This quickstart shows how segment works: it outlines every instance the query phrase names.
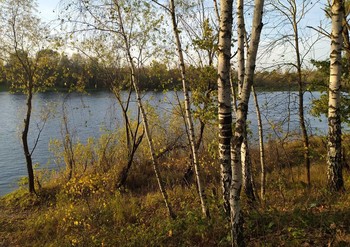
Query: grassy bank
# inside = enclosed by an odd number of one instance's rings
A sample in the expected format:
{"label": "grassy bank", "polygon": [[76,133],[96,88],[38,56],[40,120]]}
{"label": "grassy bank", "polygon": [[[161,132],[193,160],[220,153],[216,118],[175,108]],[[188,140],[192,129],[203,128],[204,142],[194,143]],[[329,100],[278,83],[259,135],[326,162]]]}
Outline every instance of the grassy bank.
{"label": "grassy bank", "polygon": [[[169,198],[178,217],[174,220],[169,219],[157,186],[151,166],[146,156],[142,159],[138,159],[132,167],[126,185],[121,189],[115,189],[116,177],[120,171],[117,163],[104,168],[96,161],[88,165],[85,170],[79,170],[69,181],[64,171],[41,177],[38,181],[37,195],[29,195],[25,189],[21,189],[0,199],[0,246],[230,246],[229,222],[222,208],[219,167],[215,157],[203,149],[201,154],[207,195],[212,219],[203,219],[194,181],[184,182],[183,175],[189,162],[187,152],[183,150],[175,150],[160,159],[162,172],[169,194]],[[302,165],[302,146],[297,142],[287,144],[282,148],[277,142],[269,142],[267,149],[267,195],[266,202],[258,202],[252,205],[248,204],[243,194],[243,207],[245,219],[245,235],[248,246],[350,246],[350,197],[348,193],[332,194],[326,190],[326,170],[325,157],[319,154],[325,154],[325,147],[320,138],[312,139],[312,187],[308,188],[305,183],[305,170]],[[252,150],[255,181],[259,181],[258,150]],[[349,172],[345,170],[345,187],[350,188]],[[82,163],[87,156],[80,147],[82,155],[79,159]],[[256,182],[257,189],[261,186]]]}

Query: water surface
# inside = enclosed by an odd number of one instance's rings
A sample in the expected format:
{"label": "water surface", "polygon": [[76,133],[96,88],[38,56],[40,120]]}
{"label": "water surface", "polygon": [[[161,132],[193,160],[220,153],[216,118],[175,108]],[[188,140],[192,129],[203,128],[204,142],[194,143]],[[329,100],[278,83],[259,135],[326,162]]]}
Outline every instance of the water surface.
{"label": "water surface", "polygon": [[[51,113],[41,133],[37,147],[33,154],[33,163],[39,163],[41,168],[46,167],[55,168],[52,161],[54,157],[48,147],[51,139],[62,139],[62,112],[65,111],[68,117],[69,128],[74,138],[84,142],[89,137],[98,138],[106,129],[113,130],[121,126],[121,111],[113,94],[108,92],[95,92],[89,95],[75,94],[47,93],[36,94],[33,101],[34,105],[29,140],[32,148],[43,122],[42,118],[45,114]],[[7,92],[0,92],[0,196],[10,192],[18,187],[18,180],[22,177],[27,175],[25,160],[20,140],[20,136],[26,106],[25,104],[26,96],[19,94],[11,94]],[[273,137],[281,134],[281,130],[298,130],[297,97],[296,92],[260,92],[258,96],[262,113],[264,129],[268,136]],[[145,95],[143,100],[153,106],[161,116],[171,111],[173,106],[177,103],[175,92],[169,92],[165,94],[152,92]],[[326,118],[324,116],[319,119],[309,115],[307,106],[306,113],[309,133],[316,134],[325,134],[327,130]],[[252,133],[251,138],[252,142],[257,141],[257,132],[255,108],[251,97],[250,104],[250,112],[248,117],[250,122],[249,128]],[[319,97],[319,93],[306,93],[305,98],[305,105],[309,106],[312,99]],[[130,111],[136,114],[137,105],[133,96]],[[278,123],[283,123],[280,127]]]}

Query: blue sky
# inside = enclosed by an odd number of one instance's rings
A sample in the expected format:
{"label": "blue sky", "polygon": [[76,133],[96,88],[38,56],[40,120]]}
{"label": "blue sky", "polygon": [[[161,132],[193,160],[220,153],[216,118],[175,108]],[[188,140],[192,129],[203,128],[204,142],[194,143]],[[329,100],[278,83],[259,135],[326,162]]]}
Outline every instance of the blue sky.
{"label": "blue sky", "polygon": [[[57,13],[59,2],[65,0],[38,0],[38,9],[40,13],[39,15],[43,20],[44,22],[48,22],[57,18]],[[320,24],[320,22],[326,20],[325,15],[322,9],[324,6],[324,1],[320,1],[307,15],[307,16],[303,22],[308,25],[316,27]],[[310,60],[311,58],[318,59],[327,59],[329,55],[330,45],[330,41],[326,38],[319,42],[318,42],[312,50],[307,60]],[[275,60],[279,60],[282,58],[279,56],[282,54],[286,55],[286,57],[289,57],[288,52],[282,50],[278,51],[277,49],[276,52],[281,54],[279,55],[275,54],[272,56],[276,56]],[[306,32],[310,32],[310,35],[315,35],[309,30],[305,29]],[[269,21],[275,21],[272,19],[266,18],[265,20],[269,19]],[[263,29],[263,33],[268,31]],[[271,57],[266,58],[271,61]],[[265,63],[265,60],[260,62]],[[263,34],[262,40],[264,36]]]}
{"label": "blue sky", "polygon": [[[52,11],[57,10],[58,5],[61,0],[38,0],[38,8],[40,12],[40,16],[44,18],[44,20],[50,20],[54,18],[57,14]],[[323,6],[323,1],[320,3],[316,4],[315,8],[311,10],[310,14],[308,15],[307,22],[311,25],[316,25],[318,24],[320,20],[324,19],[325,15],[324,13],[321,9]]]}
{"label": "blue sky", "polygon": [[55,14],[53,11],[57,9],[58,3],[59,5],[60,0],[38,0],[38,9],[40,13],[40,17],[46,22],[47,21],[54,20],[57,15],[56,11]]}

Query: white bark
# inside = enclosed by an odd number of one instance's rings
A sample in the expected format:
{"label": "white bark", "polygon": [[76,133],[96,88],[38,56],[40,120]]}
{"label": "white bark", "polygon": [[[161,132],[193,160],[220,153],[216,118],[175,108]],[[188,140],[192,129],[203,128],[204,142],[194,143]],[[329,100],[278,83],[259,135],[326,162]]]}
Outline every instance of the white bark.
{"label": "white bark", "polygon": [[328,154],[327,158],[328,168],[328,184],[331,191],[340,191],[344,189],[344,183],[342,174],[341,143],[341,124],[339,108],[340,104],[341,69],[341,51],[343,43],[342,30],[342,25],[344,6],[344,2],[341,0],[333,0],[331,6],[332,27],[331,40],[330,67],[329,95],[328,112]]}
{"label": "white bark", "polygon": [[253,178],[252,169],[252,164],[250,156],[248,140],[247,136],[247,132],[245,129],[245,135],[242,143],[241,150],[241,155],[242,171],[243,175],[242,179],[244,191],[247,197],[248,201],[248,203],[252,203],[256,201],[255,191]]}
{"label": "white bark", "polygon": [[242,143],[246,134],[246,124],[248,109],[249,98],[254,75],[255,65],[262,26],[262,17],[264,2],[264,0],[255,0],[255,4],[254,11],[251,36],[251,42],[249,46],[245,70],[245,75],[238,107],[236,125],[231,145],[232,145],[232,151],[231,155],[232,159],[233,174],[232,178],[230,203],[231,207],[231,218],[233,241],[233,246],[244,246],[243,229],[243,222],[240,203],[240,196],[242,184],[242,177],[241,152]]}
{"label": "white bark", "polygon": [[[237,34],[238,38],[237,45],[238,46],[237,51],[237,59],[238,91],[238,99],[240,99],[245,75],[245,44],[247,42],[246,38],[246,34],[244,16],[244,0],[237,0]],[[243,144],[241,147],[241,157],[243,177],[243,185],[245,193],[250,202],[254,202],[256,200],[254,191],[252,171],[252,165],[250,157],[249,149],[248,144],[247,132],[245,131],[244,139]],[[248,48],[250,47],[246,44]],[[237,112],[237,106],[236,109]]]}
{"label": "white bark", "polygon": [[126,52],[131,71],[131,80],[134,87],[135,92],[137,99],[138,106],[140,110],[143,121],[144,131],[145,129],[145,135],[149,145],[152,161],[153,167],[158,184],[161,193],[166,207],[171,218],[175,218],[176,217],[169,202],[168,197],[159,169],[159,165],[157,161],[154,146],[150,132],[148,122],[147,116],[143,106],[140,93],[138,87],[138,83],[135,74],[136,68],[131,53],[130,43],[125,30],[124,29],[123,20],[121,16],[120,6],[119,5],[118,0],[114,0],[118,13],[119,22],[120,28],[120,32],[123,38]]}
{"label": "white bark", "polygon": [[191,111],[190,99],[188,91],[188,84],[186,80],[186,71],[181,43],[177,24],[174,0],[170,0],[170,11],[172,19],[173,31],[176,43],[180,66],[181,74],[181,78],[183,87],[183,91],[185,104],[185,110],[189,135],[192,154],[193,161],[197,183],[198,190],[201,204],[202,212],[206,217],[210,217],[209,210],[206,204],[205,188],[204,188],[200,173],[200,166],[198,156],[198,149],[196,148],[195,139],[194,126]]}
{"label": "white bark", "polygon": [[261,171],[261,179],[260,196],[262,201],[265,201],[266,185],[266,178],[265,159],[265,155],[263,133],[263,129],[261,115],[258,99],[255,90],[254,86],[252,86],[252,92],[253,94],[256,111],[257,118],[258,122],[259,144],[260,161]]}
{"label": "white bark", "polygon": [[245,50],[244,46],[245,42],[245,31],[244,10],[244,0],[237,0],[237,38],[238,36],[237,45],[237,66],[238,88],[238,99],[240,99],[244,80],[245,72]]}
{"label": "white bark", "polygon": [[230,68],[231,48],[232,26],[232,8],[233,0],[220,0],[220,27],[218,49],[218,108],[219,130],[219,156],[221,171],[221,177],[223,193],[224,205],[225,210],[229,215],[230,209],[230,200],[231,172],[232,174],[231,167],[230,143],[232,136],[232,113],[231,106],[230,83]]}

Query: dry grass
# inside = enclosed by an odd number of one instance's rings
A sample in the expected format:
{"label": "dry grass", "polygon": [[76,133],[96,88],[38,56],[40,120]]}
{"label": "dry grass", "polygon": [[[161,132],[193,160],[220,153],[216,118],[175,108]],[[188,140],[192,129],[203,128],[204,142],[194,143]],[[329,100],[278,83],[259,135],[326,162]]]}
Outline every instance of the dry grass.
{"label": "dry grass", "polygon": [[[88,169],[84,174],[80,174],[68,183],[62,174],[55,175],[54,179],[45,182],[38,196],[31,196],[22,189],[0,199],[0,246],[230,246],[229,220],[225,216],[222,207],[219,166],[215,158],[205,151],[201,154],[207,194],[212,219],[203,219],[194,182],[188,186],[183,180],[183,176],[190,159],[184,150],[176,150],[161,158],[161,171],[166,182],[170,200],[178,216],[176,220],[169,220],[156,183],[150,163],[141,159],[133,166],[125,186],[121,191],[114,189],[111,185],[116,176],[114,168],[102,174],[98,169]],[[305,170],[302,164],[302,155],[299,142],[285,144],[283,151],[277,143],[269,143],[268,153],[267,202],[248,205],[242,195],[245,220],[245,234],[248,246],[350,246],[350,197],[348,192],[341,194],[331,194],[326,189],[326,167],[324,157],[318,154],[324,154],[324,145],[319,138],[312,139],[312,164],[311,171],[312,185],[309,189],[305,183]],[[256,184],[259,189],[259,168],[256,150],[252,150]],[[346,170],[344,175],[346,188],[350,187],[349,174]]]}

